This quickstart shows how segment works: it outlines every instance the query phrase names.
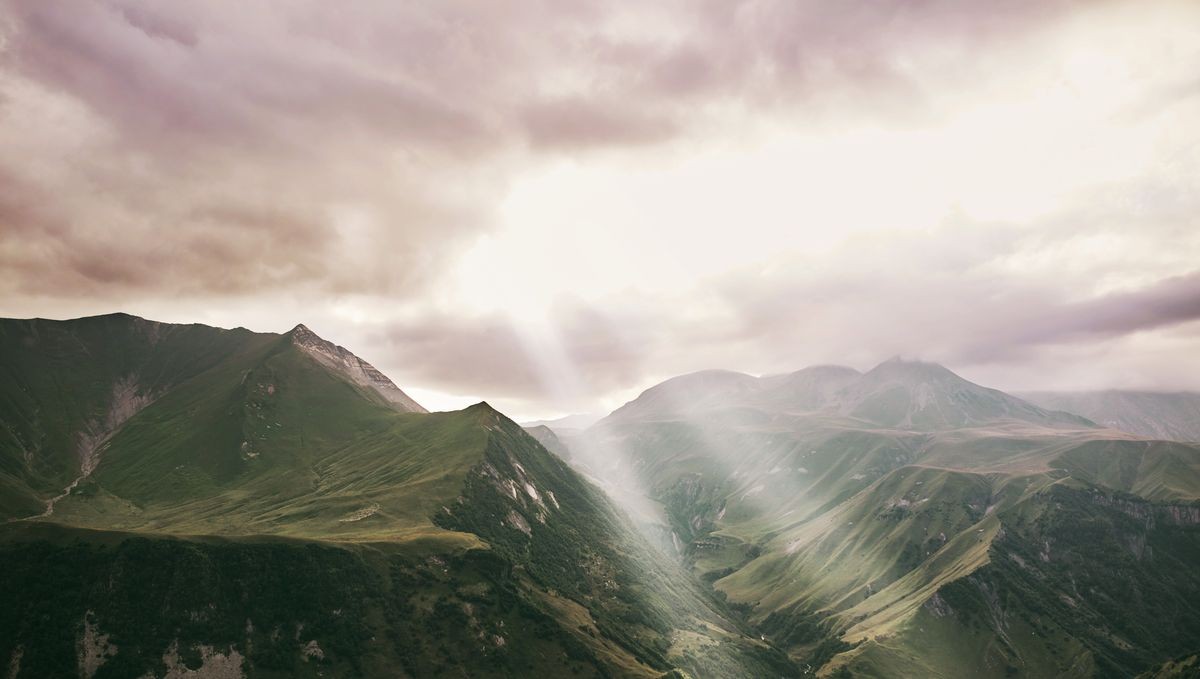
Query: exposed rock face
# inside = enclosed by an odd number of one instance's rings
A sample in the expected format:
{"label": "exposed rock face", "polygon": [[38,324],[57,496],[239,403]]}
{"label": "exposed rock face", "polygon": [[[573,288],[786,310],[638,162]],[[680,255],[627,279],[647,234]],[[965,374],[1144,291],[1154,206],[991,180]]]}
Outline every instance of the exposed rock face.
{"label": "exposed rock face", "polygon": [[1145,520],[1147,529],[1152,528],[1158,523],[1181,526],[1192,526],[1200,524],[1200,506],[1179,504],[1158,504],[1141,501],[1134,499],[1119,498],[1106,494],[1098,493],[1093,496],[1093,501],[1097,504],[1114,508],[1134,518]]}
{"label": "exposed rock face", "polygon": [[240,679],[246,676],[243,670],[244,657],[235,649],[231,649],[228,654],[220,653],[210,646],[202,645],[198,648],[201,658],[201,666],[196,669],[189,669],[180,658],[177,644],[173,644],[163,656],[163,662],[167,669],[164,679]]}
{"label": "exposed rock face", "polygon": [[113,386],[112,400],[108,411],[102,421],[93,421],[88,423],[88,428],[79,434],[80,475],[86,477],[94,471],[100,460],[100,448],[118,429],[121,425],[154,400],[154,396],[144,391],[133,376],[128,376],[117,381]]}
{"label": "exposed rock face", "polygon": [[77,642],[77,657],[79,676],[90,679],[110,657],[116,654],[118,648],[109,642],[109,636],[100,632],[94,618],[92,611],[87,611],[83,620],[83,631]]}
{"label": "exposed rock face", "polygon": [[47,517],[52,515],[57,502],[69,495],[82,481],[91,475],[99,464],[104,446],[108,441],[127,420],[154,401],[155,395],[144,392],[134,377],[129,376],[118,380],[114,385],[112,399],[107,412],[102,419],[89,421],[85,429],[78,434],[78,453],[80,462],[79,475],[61,493],[47,501],[45,510],[39,517]]}
{"label": "exposed rock face", "polygon": [[411,412],[424,413],[429,412],[400,389],[385,375],[373,366],[342,347],[322,339],[301,323],[290,332],[293,343],[324,365],[335,370],[359,385],[370,388],[379,394],[397,409],[403,412]]}

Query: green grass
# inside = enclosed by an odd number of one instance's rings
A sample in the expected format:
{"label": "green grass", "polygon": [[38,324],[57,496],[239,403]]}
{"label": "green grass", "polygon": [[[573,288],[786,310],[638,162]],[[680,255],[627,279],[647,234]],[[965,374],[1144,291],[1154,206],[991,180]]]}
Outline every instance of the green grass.
{"label": "green grass", "polygon": [[[1125,510],[1163,517],[1140,533],[1118,533],[1131,544],[1149,543],[1172,531],[1176,541],[1166,553],[1190,549],[1198,528],[1178,523],[1195,515],[1189,505],[1200,498],[1200,449],[1196,445],[1146,441],[1069,419],[1052,423],[1003,417],[960,428],[890,428],[881,413],[856,421],[828,413],[748,412],[746,407],[713,408],[603,422],[586,435],[603,444],[583,440],[572,445],[572,457],[586,464],[589,447],[626,456],[626,464],[639,472],[636,479],[664,509],[662,522],[683,541],[683,560],[755,628],[790,653],[797,662],[852,676],[1043,676],[1127,676],[1200,643],[1187,607],[1176,610],[1182,631],[1171,644],[1063,614],[1052,623],[1035,612],[1068,589],[1061,573],[1078,569],[1096,575],[1091,586],[1098,599],[1123,602],[1104,610],[1153,630],[1156,607],[1145,598],[1169,585],[1190,593],[1192,585],[1154,564],[1122,565],[1121,549],[1105,536],[1112,524],[1090,535],[1107,549],[1085,549],[1072,536],[1089,532],[1088,513],[1111,513],[1105,503],[1073,514],[1073,525],[1059,527],[1073,554],[1052,577],[1011,571],[1013,549],[1035,553],[1045,536],[1018,527],[1054,514],[1061,492],[1073,497],[1123,497]],[[937,602],[967,593],[985,588],[1005,601],[994,625],[978,614],[968,626],[958,614],[942,615]],[[888,405],[884,389],[872,403],[887,412],[907,411],[910,402]],[[1124,596],[1132,578],[1138,596]],[[997,411],[1013,412],[1002,398]]]}
{"label": "green grass", "polygon": [[[403,414],[295,347],[289,337],[195,327],[183,329],[117,316],[63,323],[11,322],[0,324],[24,363],[2,362],[18,376],[0,415],[23,425],[10,440],[56,441],[33,451],[37,464],[27,462],[28,445],[1,449],[13,469],[0,504],[25,517],[80,472],[73,444],[79,431],[111,418],[114,383],[132,383],[154,397],[103,436],[98,465],[48,516],[11,522],[0,528],[0,565],[10,577],[0,602],[0,658],[19,663],[21,677],[75,674],[77,645],[89,628],[115,647],[95,676],[163,675],[172,648],[194,669],[207,653],[240,653],[250,676],[647,676],[795,676],[799,670],[781,653],[752,635],[720,601],[652,548],[607,498],[515,424],[483,403],[455,413]],[[303,653],[310,641],[322,648],[323,659]],[[38,477],[31,469],[55,463],[56,472]],[[678,640],[706,640],[702,654]]]}

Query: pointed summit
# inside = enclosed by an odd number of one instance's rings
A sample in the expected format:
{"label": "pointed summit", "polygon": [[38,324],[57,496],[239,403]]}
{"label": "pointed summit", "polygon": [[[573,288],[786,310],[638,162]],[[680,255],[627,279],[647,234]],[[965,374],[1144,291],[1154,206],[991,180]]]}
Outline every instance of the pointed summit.
{"label": "pointed summit", "polygon": [[399,411],[407,412],[428,413],[426,409],[406,394],[379,370],[343,347],[334,344],[320,337],[301,322],[285,335],[295,346],[309,355],[323,365],[361,386],[371,389]]}

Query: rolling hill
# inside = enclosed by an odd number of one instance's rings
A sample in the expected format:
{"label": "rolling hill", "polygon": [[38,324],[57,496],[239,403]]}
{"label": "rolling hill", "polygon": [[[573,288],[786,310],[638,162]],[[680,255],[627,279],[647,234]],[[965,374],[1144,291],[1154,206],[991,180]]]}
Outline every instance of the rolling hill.
{"label": "rolling hill", "polygon": [[3,443],[0,452],[0,566],[7,578],[0,600],[0,659],[16,677],[235,676],[797,676],[801,670],[757,635],[719,599],[652,548],[610,499],[486,402],[451,413],[427,413],[371,365],[300,326],[283,335],[159,323],[117,314],[71,321],[0,320]]}

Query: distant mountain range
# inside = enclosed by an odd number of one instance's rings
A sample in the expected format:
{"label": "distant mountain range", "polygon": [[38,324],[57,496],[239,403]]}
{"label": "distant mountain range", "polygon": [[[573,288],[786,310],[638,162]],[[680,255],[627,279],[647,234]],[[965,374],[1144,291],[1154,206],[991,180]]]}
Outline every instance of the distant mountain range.
{"label": "distant mountain range", "polygon": [[1189,443],[1187,396],[1093,401],[1035,395],[1024,399],[969,382],[937,364],[892,360],[865,372],[828,365],[762,378],[720,370],[668,379],[597,422],[580,418],[518,425],[483,402],[454,413],[429,413],[369,363],[300,325],[284,335],[163,323],[117,314],[66,321],[0,319],[0,667],[10,677],[659,677],[1160,677],[1181,677],[1197,668],[1200,631],[1200,444]]}
{"label": "distant mountain range", "polygon": [[1008,420],[1048,426],[1087,427],[1093,424],[1081,417],[1062,412],[1045,410],[1008,394],[973,384],[938,364],[891,359],[864,373],[842,366],[815,366],[788,374],[758,378],[736,372],[712,370],[676,377],[649,389],[634,400],[613,412],[606,420],[610,422],[669,417],[717,408],[741,407],[779,414],[819,413],[882,426],[919,430],[938,430]]}
{"label": "distant mountain range", "polygon": [[523,422],[521,426],[530,427],[545,426],[557,429],[584,429],[590,426],[603,417],[599,415],[579,413],[549,420],[540,420],[527,422]]}
{"label": "distant mountain range", "polygon": [[572,464],[599,482],[641,520],[643,531],[746,614],[748,622],[804,666],[820,668],[820,675],[889,677],[1132,676],[1200,648],[1200,575],[1188,566],[1200,553],[1200,446],[1117,431],[1070,403],[1042,399],[1039,404],[969,382],[937,364],[891,360],[865,373],[826,365],[763,379],[727,371],[703,371],[655,385],[584,432],[558,431]]}
{"label": "distant mountain range", "polygon": [[1148,438],[1182,441],[1200,442],[1200,392],[1161,392],[1106,390],[1087,392],[1026,392],[1017,394],[1022,398],[1039,406],[1079,414],[1102,425]]}

